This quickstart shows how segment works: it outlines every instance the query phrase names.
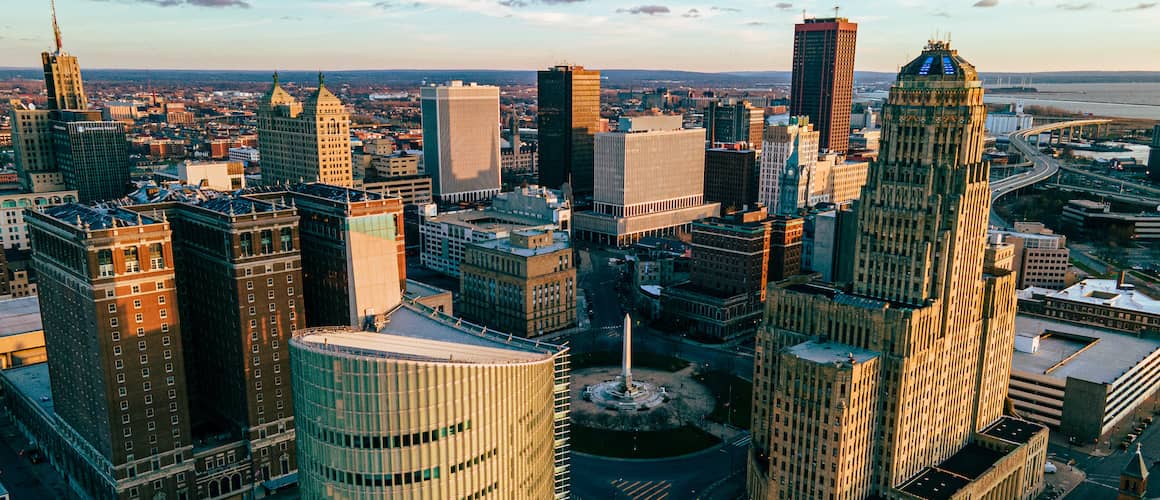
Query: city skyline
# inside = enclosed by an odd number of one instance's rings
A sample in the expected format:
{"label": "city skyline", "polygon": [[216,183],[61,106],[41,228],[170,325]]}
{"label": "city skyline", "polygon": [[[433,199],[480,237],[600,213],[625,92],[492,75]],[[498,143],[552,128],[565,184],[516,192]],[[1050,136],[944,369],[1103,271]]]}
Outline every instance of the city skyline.
{"label": "city skyline", "polygon": [[[561,63],[581,63],[593,68],[629,68],[703,71],[790,70],[794,23],[801,21],[803,10],[811,17],[833,17],[833,6],[820,1],[764,3],[732,0],[709,6],[683,0],[622,5],[596,0],[425,0],[402,2],[292,0],[275,5],[265,0],[63,0],[59,6],[65,49],[84,57],[86,68],[217,69],[255,69],[254,60],[282,69],[538,69]],[[1160,49],[1147,43],[1160,16],[1157,3],[1119,0],[1098,4],[1066,1],[982,0],[932,6],[913,0],[893,0],[886,4],[841,6],[840,15],[860,24],[857,70],[891,72],[915,54],[912,41],[951,33],[957,46],[971,51],[980,67],[996,72],[1160,70]],[[36,61],[25,56],[54,46],[47,2],[21,2],[8,8],[8,20],[0,24],[0,67],[32,67]],[[1138,49],[1136,53],[1106,51],[1085,37],[1059,38],[1056,27],[1082,21],[1094,37],[1114,38]],[[110,36],[127,18],[136,20],[134,36]],[[979,30],[974,26],[1004,21],[1005,29]],[[634,50],[624,50],[624,40],[632,38]],[[168,43],[141,42],[162,39]]]}

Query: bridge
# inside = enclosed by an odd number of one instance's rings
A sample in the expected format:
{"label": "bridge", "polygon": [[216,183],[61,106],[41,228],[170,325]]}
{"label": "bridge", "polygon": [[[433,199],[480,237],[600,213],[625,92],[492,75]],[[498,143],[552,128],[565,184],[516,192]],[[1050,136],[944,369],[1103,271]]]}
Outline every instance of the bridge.
{"label": "bridge", "polygon": [[[1065,136],[1068,142],[1082,136],[1085,131],[1092,130],[1089,136],[1098,136],[1100,129],[1112,122],[1107,119],[1086,119],[1053,123],[1015,132],[1010,135],[1010,145],[1026,160],[1030,162],[1031,170],[1023,172],[995,181],[990,184],[992,190],[990,224],[994,226],[1003,227],[1008,225],[993,211],[994,204],[1003,196],[1045,180],[1056,174],[1060,169],[1059,161],[1042,153],[1038,149],[1040,136],[1046,133],[1050,134],[1048,143],[1063,142]],[[1033,146],[1029,141],[1030,136],[1036,140]]]}

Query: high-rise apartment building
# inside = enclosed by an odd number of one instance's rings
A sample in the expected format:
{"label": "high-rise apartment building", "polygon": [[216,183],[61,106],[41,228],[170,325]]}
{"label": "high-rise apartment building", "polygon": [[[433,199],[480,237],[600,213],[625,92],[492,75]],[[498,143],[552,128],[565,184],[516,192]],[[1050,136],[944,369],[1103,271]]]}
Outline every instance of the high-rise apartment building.
{"label": "high-rise apartment building", "polygon": [[[982,85],[974,68],[944,42],[934,41],[902,69],[883,109],[882,155],[872,166],[859,206],[852,289],[844,290],[813,283],[769,290],[766,324],[758,333],[755,361],[753,439],[748,485],[751,498],[932,498],[930,484],[949,473],[965,478],[938,491],[939,496],[1026,498],[1039,492],[1045,456],[1046,428],[1002,416],[1005,386],[1014,343],[1014,274],[984,263],[989,206],[988,164],[982,161],[985,114]],[[961,464],[970,457],[986,457],[970,473]]]}
{"label": "high-rise apartment building", "polygon": [[772,213],[782,215],[796,214],[799,208],[804,207],[808,201],[810,178],[818,160],[818,148],[820,133],[815,131],[808,116],[792,116],[787,124],[768,127],[765,132],[763,140],[763,148],[760,160],[758,201],[769,208]]}
{"label": "high-rise apartment building", "polygon": [[[439,499],[489,498],[568,499],[570,494],[569,433],[569,348],[531,341],[479,327],[409,300],[393,312],[382,332],[364,332],[335,328],[314,328],[298,331],[290,342],[296,419],[299,423],[299,489],[305,498],[388,498]],[[373,418],[350,418],[357,414]]]}
{"label": "high-rise apartment building", "polygon": [[262,179],[264,184],[307,182],[317,182],[346,187],[353,186],[350,135],[350,117],[342,102],[325,86],[323,76],[319,74],[318,89],[303,102],[298,101],[281,87],[275,72],[272,89],[261,98],[258,109],[258,129]]}
{"label": "high-rise apartment building", "polygon": [[440,202],[450,203],[488,199],[500,193],[501,181],[499,87],[452,81],[445,85],[421,87],[421,102],[423,137],[424,172],[431,176],[435,196]]}
{"label": "high-rise apartment building", "polygon": [[791,116],[808,116],[819,132],[819,148],[844,154],[848,147],[851,105],[853,90],[857,25],[844,18],[815,19],[806,19],[795,27],[794,49],[790,100]]}
{"label": "high-rise apartment building", "polygon": [[61,120],[52,122],[52,129],[55,159],[66,185],[76,190],[80,202],[86,203],[120,198],[129,191],[130,166],[128,142],[124,123],[119,122],[99,121],[100,111],[58,111]]}
{"label": "high-rise apartment building", "polygon": [[[220,429],[229,442],[246,444],[236,447],[227,477],[236,474],[248,484],[284,477],[296,471],[292,394],[290,388],[288,341],[294,329],[305,324],[304,284],[298,235],[299,219],[295,209],[284,202],[266,202],[241,196],[225,195],[195,203],[181,203],[173,207],[142,205],[131,208],[146,215],[157,209],[166,211],[173,230],[178,298],[189,376],[193,418],[199,428]],[[208,481],[199,481],[199,497],[212,497]],[[219,491],[223,493],[239,489],[232,487]]]}
{"label": "high-rise apartment building", "polygon": [[744,143],[747,148],[760,149],[765,126],[764,117],[764,109],[755,107],[747,101],[739,101],[735,99],[728,99],[723,102],[715,100],[709,102],[704,120],[708,143],[710,148],[725,144],[731,144]]}
{"label": "high-rise apartment building", "polygon": [[760,322],[765,298],[770,245],[770,224],[764,206],[749,211],[694,221],[691,233],[692,262],[689,281],[662,289],[661,302],[664,313],[672,318],[678,327],[697,335],[723,340],[753,332]]}
{"label": "high-rise apartment building", "polygon": [[617,132],[597,133],[595,145],[595,183],[593,210],[576,214],[574,234],[583,239],[620,246],[630,245],[644,237],[687,231],[692,221],[719,215],[720,204],[704,202],[704,129],[683,129],[681,116],[641,116],[636,117],[622,117]]}
{"label": "high-rise apartment building", "polygon": [[57,432],[70,445],[63,448],[67,456],[57,458],[74,483],[88,494],[100,498],[191,498],[194,465],[186,387],[182,333],[178,316],[170,226],[166,221],[119,208],[104,209],[72,204],[27,213],[34,244],[33,262],[39,276],[41,306]]}
{"label": "high-rise apartment building", "polygon": [[750,149],[712,148],[705,151],[704,198],[707,202],[720,202],[723,211],[740,210],[757,205],[759,174],[756,150]]}
{"label": "high-rise apartment building", "polygon": [[[538,124],[539,184],[552,189],[560,189],[565,182],[571,183],[573,193],[589,195],[593,192],[593,158],[594,138],[600,127],[600,71],[586,69],[581,66],[556,66],[538,72]],[[518,150],[519,144],[512,146]]]}
{"label": "high-rise apartment building", "polygon": [[516,230],[508,238],[485,241],[467,245],[465,255],[461,264],[460,310],[463,316],[496,330],[526,337],[531,337],[573,326],[576,322],[576,269],[573,262],[572,249],[567,234],[550,230]]}

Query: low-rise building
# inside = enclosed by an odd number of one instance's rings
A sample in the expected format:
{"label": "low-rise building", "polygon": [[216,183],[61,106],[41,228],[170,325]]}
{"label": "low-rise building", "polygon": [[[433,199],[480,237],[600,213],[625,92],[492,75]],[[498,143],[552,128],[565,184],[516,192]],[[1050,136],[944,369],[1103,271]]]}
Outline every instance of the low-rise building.
{"label": "low-rise building", "polygon": [[1016,223],[1016,231],[990,230],[990,234],[1013,247],[1013,256],[1012,269],[1017,272],[1017,287],[1021,289],[1029,287],[1037,287],[1053,289],[1063,289],[1067,284],[1068,271],[1070,267],[1070,252],[1066,245],[1067,241],[1065,236],[1055,234],[1038,223]]}
{"label": "low-rise building", "polygon": [[32,247],[28,237],[28,230],[24,218],[24,209],[46,208],[76,202],[78,196],[77,191],[73,190],[31,193],[13,191],[0,192],[0,247],[7,249],[28,249]]}
{"label": "low-rise building", "polygon": [[1078,235],[1095,240],[1106,241],[1110,239],[1127,240],[1160,240],[1160,212],[1121,213],[1113,212],[1109,203],[1086,200],[1071,200],[1062,209],[1060,220],[1064,227]]}
{"label": "low-rise building", "polygon": [[570,243],[566,234],[547,230],[519,230],[512,233],[508,238],[480,242],[467,245],[464,259],[460,267],[461,277],[460,299],[462,316],[494,329],[526,337],[531,337],[573,326],[576,322],[576,275]]}
{"label": "low-rise building", "polygon": [[231,147],[228,151],[228,161],[238,161],[243,162],[246,166],[253,164],[260,163],[260,153],[258,149],[250,147]]}
{"label": "low-rise building", "polygon": [[1078,324],[1096,326],[1139,335],[1160,334],[1160,301],[1146,295],[1130,284],[1125,283],[1120,279],[1087,279],[1059,291],[1033,287],[1018,291],[1019,311]]}
{"label": "low-rise building", "polygon": [[1019,314],[1015,321],[1016,337],[1008,394],[1017,413],[1026,418],[1059,430],[1082,443],[1089,443],[1110,431],[1132,413],[1134,409],[1160,390],[1160,339],[1152,337],[1138,337],[1102,328]]}
{"label": "low-rise building", "polygon": [[244,165],[239,161],[221,162],[196,162],[186,161],[178,164],[177,171],[178,180],[186,184],[199,186],[216,190],[227,191],[242,189],[246,188]]}
{"label": "low-rise building", "polygon": [[457,277],[461,274],[459,267],[464,257],[466,245],[472,243],[507,238],[515,231],[534,229],[556,229],[555,225],[540,219],[497,211],[492,208],[481,210],[467,210],[443,213],[423,219],[420,228],[421,237],[420,260],[423,266],[447,275]]}
{"label": "low-rise building", "polygon": [[45,342],[38,297],[29,297],[0,300],[0,370],[39,363],[47,361]]}

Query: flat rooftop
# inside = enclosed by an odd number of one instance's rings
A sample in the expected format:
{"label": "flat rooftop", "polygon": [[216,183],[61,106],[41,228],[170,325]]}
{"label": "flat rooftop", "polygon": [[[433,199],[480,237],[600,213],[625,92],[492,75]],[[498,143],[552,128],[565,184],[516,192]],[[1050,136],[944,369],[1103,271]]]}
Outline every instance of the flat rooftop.
{"label": "flat rooftop", "polygon": [[289,190],[295,192],[333,201],[342,201],[361,202],[371,200],[379,200],[384,198],[382,195],[375,193],[354,189],[320,183],[302,183],[290,186]]}
{"label": "flat rooftop", "polygon": [[279,208],[273,204],[262,201],[236,196],[227,195],[209,199],[199,204],[200,207],[222,214],[243,215],[257,213],[275,212]]}
{"label": "flat rooftop", "polygon": [[920,498],[930,500],[944,500],[952,498],[957,492],[982,475],[1003,457],[1003,453],[985,448],[976,444],[971,443],[938,465],[924,469],[920,474],[903,484],[899,489]]}
{"label": "flat rooftop", "polygon": [[[533,248],[527,248],[513,245],[511,240],[507,238],[498,239],[472,243],[473,245],[514,255],[525,257],[552,253],[570,248],[570,244],[567,234],[562,232],[555,232],[553,235],[553,243],[549,245]],[[531,232],[520,230],[512,232]]]}
{"label": "flat rooftop", "polygon": [[118,207],[106,207],[102,206],[96,207],[78,204],[74,203],[46,208],[43,213],[48,216],[71,225],[79,222],[94,230],[110,229],[114,227],[133,227],[133,226],[154,224],[160,222],[150,217]]}
{"label": "flat rooftop", "polygon": [[1,371],[0,376],[7,378],[15,389],[30,400],[36,402],[49,416],[54,414],[54,402],[52,398],[49,372],[47,363],[38,363],[34,364]]}
{"label": "flat rooftop", "polygon": [[1008,416],[1004,416],[982,431],[981,434],[1015,443],[1022,444],[1029,442],[1034,435],[1046,428],[1036,423]]}
{"label": "flat rooftop", "polygon": [[829,342],[809,341],[787,348],[783,351],[796,357],[817,363],[855,362],[860,363],[872,360],[878,356],[876,352],[841,343]]}
{"label": "flat rooftop", "polygon": [[441,213],[425,220],[435,223],[446,223],[470,228],[474,231],[489,232],[513,231],[537,227],[548,227],[554,225],[549,222],[543,220],[525,216],[500,212],[490,209],[482,210],[466,210]]}
{"label": "flat rooftop", "polygon": [[38,331],[43,329],[40,313],[39,300],[37,296],[31,296],[0,301],[0,337]]}
{"label": "flat rooftop", "polygon": [[411,279],[407,279],[405,291],[406,294],[418,297],[426,297],[450,293],[450,291]]}
{"label": "flat rooftop", "polygon": [[927,468],[921,474],[905,483],[898,489],[922,499],[931,500],[948,500],[957,492],[969,484],[970,480],[935,468]]}
{"label": "flat rooftop", "polygon": [[1046,294],[1050,298],[1110,307],[1156,315],[1160,315],[1160,301],[1147,296],[1130,285],[1119,286],[1117,280],[1111,279],[1086,279],[1061,291]]}
{"label": "flat rooftop", "polygon": [[1013,352],[1012,370],[1045,375],[1062,380],[1070,377],[1095,383],[1111,384],[1129,370],[1134,367],[1160,348],[1160,339],[1138,338],[1121,332],[1028,316],[1016,315],[1015,327],[1017,335],[1030,336],[1040,336],[1040,346],[1036,353]]}
{"label": "flat rooftop", "polygon": [[389,314],[389,321],[380,332],[362,332],[344,328],[325,328],[304,330],[297,340],[337,350],[351,355],[412,360],[416,361],[479,364],[504,364],[529,362],[547,359],[562,349],[558,346],[536,342],[496,332],[489,332],[481,327],[418,305],[405,304]]}

